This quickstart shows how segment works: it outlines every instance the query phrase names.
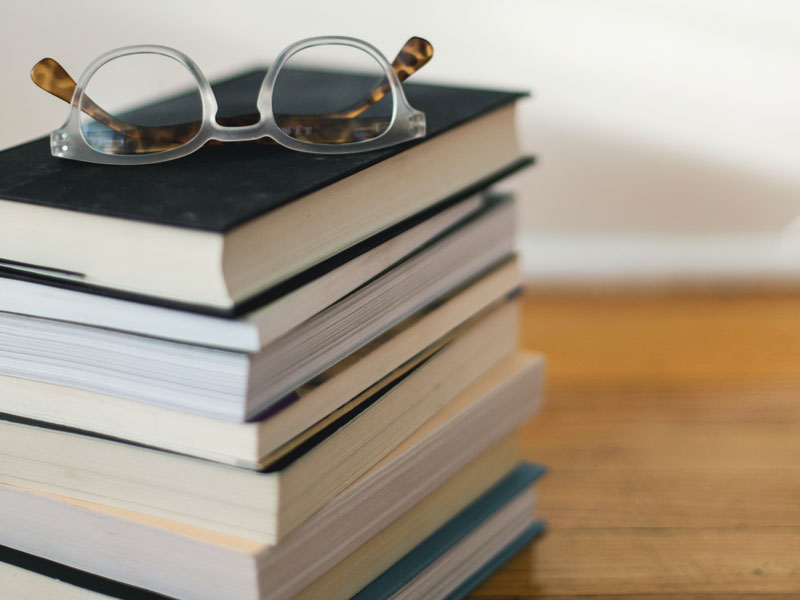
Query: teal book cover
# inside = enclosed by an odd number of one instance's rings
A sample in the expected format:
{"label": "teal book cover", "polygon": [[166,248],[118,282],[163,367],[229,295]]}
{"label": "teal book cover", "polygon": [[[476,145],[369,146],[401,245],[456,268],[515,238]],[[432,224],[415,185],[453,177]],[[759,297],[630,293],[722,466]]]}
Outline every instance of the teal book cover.
{"label": "teal book cover", "polygon": [[[461,541],[526,490],[545,472],[545,467],[523,462],[508,475],[415,548],[354,596],[352,600],[385,600],[390,598]],[[544,523],[534,522],[499,553],[493,557],[449,594],[448,599],[462,598],[525,545],[543,531]]]}

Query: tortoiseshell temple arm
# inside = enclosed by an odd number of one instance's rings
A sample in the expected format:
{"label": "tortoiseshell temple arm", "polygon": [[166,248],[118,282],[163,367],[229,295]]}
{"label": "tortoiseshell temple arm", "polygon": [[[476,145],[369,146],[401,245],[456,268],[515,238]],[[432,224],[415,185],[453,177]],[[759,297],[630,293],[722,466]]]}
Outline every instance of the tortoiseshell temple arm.
{"label": "tortoiseshell temple arm", "polygon": [[[433,56],[433,47],[427,40],[417,37],[412,37],[404,45],[392,63],[392,67],[401,83],[428,63]],[[349,107],[336,112],[319,116],[345,118],[352,118],[357,116],[379,101],[392,90],[388,79],[384,76],[364,97]]]}
{"label": "tortoiseshell temple arm", "polygon": [[[136,151],[143,152],[161,151],[177,147],[194,137],[199,130],[201,123],[195,122],[175,125],[167,127],[150,127],[131,124],[108,113],[91,100],[88,96],[84,95],[81,99],[81,110],[98,122],[123,135],[125,139],[137,146]],[[71,104],[77,84],[64,68],[52,58],[45,58],[36,63],[31,72],[31,78],[38,87]]]}
{"label": "tortoiseshell temple arm", "polygon": [[[31,72],[31,77],[34,83],[42,89],[70,104],[77,84],[62,66],[52,58],[45,58],[36,63]],[[98,122],[103,124],[114,130],[127,135],[135,136],[140,128],[115,117],[98,106],[85,95],[82,100],[81,110]]]}
{"label": "tortoiseshell temple arm", "polygon": [[[275,115],[283,129],[289,129],[293,138],[313,143],[346,143],[374,137],[384,130],[389,121],[383,117],[353,120],[392,91],[387,77],[383,77],[363,98],[343,110],[322,115],[297,116]],[[201,125],[200,121],[166,126],[140,126],[129,123],[108,113],[90,99],[87,95],[82,95],[80,110],[96,121],[123,135],[128,140],[126,153],[145,153],[163,151],[183,145],[196,135]],[[45,58],[36,63],[31,72],[32,81],[42,89],[66,102],[71,103],[77,84],[62,66],[52,58]],[[392,67],[401,82],[423,67],[433,57],[433,46],[427,41],[418,37],[411,37],[405,44],[392,63]],[[219,117],[216,121],[221,125],[233,127],[254,123],[259,119],[257,113],[232,117]],[[276,143],[266,137],[259,142]],[[211,140],[207,145],[216,145],[222,143]]]}

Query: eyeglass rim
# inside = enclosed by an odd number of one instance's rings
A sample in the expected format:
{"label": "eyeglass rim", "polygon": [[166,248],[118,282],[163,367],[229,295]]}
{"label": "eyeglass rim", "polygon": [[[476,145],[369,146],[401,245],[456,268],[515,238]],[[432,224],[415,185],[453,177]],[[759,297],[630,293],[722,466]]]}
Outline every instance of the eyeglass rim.
{"label": "eyeglass rim", "polygon": [[[256,104],[260,117],[258,122],[252,125],[228,127],[216,123],[218,107],[215,95],[204,73],[190,57],[177,49],[160,45],[132,45],[111,50],[97,57],[82,73],[73,94],[69,113],[63,125],[51,133],[51,154],[56,157],[102,164],[150,164],[177,159],[193,153],[210,140],[228,141],[247,141],[268,137],[286,148],[307,153],[336,155],[370,151],[388,147],[426,136],[425,114],[412,107],[407,100],[402,85],[388,60],[376,47],[361,39],[343,36],[318,36],[297,41],[283,49],[270,66],[261,84]],[[133,54],[157,54],[175,60],[184,66],[195,80],[201,99],[202,112],[201,125],[196,135],[179,147],[145,154],[110,154],[97,149],[87,141],[80,125],[81,103],[86,88],[93,75],[103,66],[114,59]],[[272,108],[273,90],[281,69],[293,55],[308,48],[321,45],[344,45],[363,50],[379,63],[390,85],[393,105],[390,123],[384,132],[369,140],[336,144],[321,144],[299,140],[291,137],[280,128],[275,120]]]}

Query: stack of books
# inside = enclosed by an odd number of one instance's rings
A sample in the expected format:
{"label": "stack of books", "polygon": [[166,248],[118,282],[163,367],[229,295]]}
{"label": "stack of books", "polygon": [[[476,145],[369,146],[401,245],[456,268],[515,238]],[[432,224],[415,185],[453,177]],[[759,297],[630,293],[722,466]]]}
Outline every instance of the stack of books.
{"label": "stack of books", "polygon": [[[405,84],[410,103],[427,114],[428,136],[416,142],[370,153],[322,157],[251,144],[206,149],[179,161],[141,167],[108,167],[51,158],[47,139],[0,152],[0,587],[3,598],[127,599],[460,598],[542,530],[533,513],[534,483],[544,469],[518,460],[517,429],[536,409],[542,381],[542,357],[517,350],[519,276],[514,249],[514,198],[487,191],[492,184],[532,163],[518,148],[513,122],[518,93]],[[218,97],[234,98],[264,74],[254,71],[216,85]]]}

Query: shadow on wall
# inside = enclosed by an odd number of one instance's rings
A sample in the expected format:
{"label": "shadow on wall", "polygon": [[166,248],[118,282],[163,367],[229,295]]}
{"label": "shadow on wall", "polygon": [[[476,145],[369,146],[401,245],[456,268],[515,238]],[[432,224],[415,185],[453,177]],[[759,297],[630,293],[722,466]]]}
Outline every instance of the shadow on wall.
{"label": "shadow on wall", "polygon": [[725,232],[758,233],[776,233],[800,215],[800,183],[784,181],[738,167],[715,163],[702,156],[693,156],[690,147],[683,153],[637,144],[629,140],[605,137],[559,124],[538,124],[528,138],[537,140],[533,152],[538,155],[539,165],[515,181],[523,198],[522,219],[525,232],[602,234],[619,232],[660,233],[683,232],[696,234]]}
{"label": "shadow on wall", "polygon": [[725,276],[796,275],[800,266],[800,227],[791,225],[800,213],[800,183],[782,180],[757,171],[713,162],[687,148],[685,152],[657,148],[553,123],[530,125],[539,162],[537,167],[515,179],[512,186],[519,190],[521,247],[528,276],[549,278],[628,277]]}

